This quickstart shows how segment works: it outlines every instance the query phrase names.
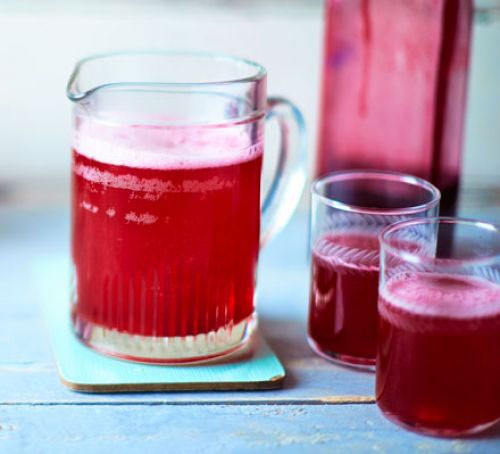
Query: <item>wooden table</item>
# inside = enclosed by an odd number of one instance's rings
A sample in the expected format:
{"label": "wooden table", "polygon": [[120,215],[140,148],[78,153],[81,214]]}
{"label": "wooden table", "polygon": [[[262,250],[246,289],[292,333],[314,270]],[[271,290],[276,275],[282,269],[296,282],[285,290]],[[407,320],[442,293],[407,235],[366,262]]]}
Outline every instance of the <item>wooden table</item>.
{"label": "wooden table", "polygon": [[[372,374],[353,371],[333,365],[312,354],[305,341],[305,326],[307,307],[308,270],[306,260],[306,214],[298,215],[279,237],[270,244],[261,256],[259,279],[259,308],[261,329],[272,347],[284,363],[288,375],[283,389],[276,391],[246,392],[115,394],[83,394],[70,391],[59,382],[38,305],[31,269],[35,257],[47,254],[68,254],[68,212],[62,207],[24,208],[12,206],[0,208],[0,424],[0,452],[116,452],[120,451],[169,452],[175,449],[179,452],[270,452],[279,449],[289,452],[457,452],[500,452],[500,425],[478,437],[467,439],[440,439],[421,436],[403,430],[384,419],[373,402],[374,378]],[[482,219],[500,220],[500,212],[496,207],[482,211]]]}

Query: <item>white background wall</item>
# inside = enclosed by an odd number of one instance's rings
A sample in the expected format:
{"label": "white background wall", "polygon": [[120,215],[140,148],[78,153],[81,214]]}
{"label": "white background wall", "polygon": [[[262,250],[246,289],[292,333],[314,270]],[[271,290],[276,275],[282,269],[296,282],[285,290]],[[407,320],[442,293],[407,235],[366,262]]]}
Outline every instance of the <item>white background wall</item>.
{"label": "white background wall", "polygon": [[[322,29],[322,0],[166,0],[162,1],[92,0],[44,0],[16,1],[0,0],[0,182],[64,181],[68,173],[69,149],[70,104],[65,97],[65,85],[75,61],[88,54],[119,49],[140,49],[189,48],[218,51],[244,56],[262,63],[269,70],[269,93],[284,95],[296,102],[305,114],[309,129],[309,150],[311,159],[314,153],[317,122],[317,108]],[[477,179],[494,181],[500,178],[500,21],[476,23],[473,50],[473,62],[470,82],[465,161],[466,181]]]}

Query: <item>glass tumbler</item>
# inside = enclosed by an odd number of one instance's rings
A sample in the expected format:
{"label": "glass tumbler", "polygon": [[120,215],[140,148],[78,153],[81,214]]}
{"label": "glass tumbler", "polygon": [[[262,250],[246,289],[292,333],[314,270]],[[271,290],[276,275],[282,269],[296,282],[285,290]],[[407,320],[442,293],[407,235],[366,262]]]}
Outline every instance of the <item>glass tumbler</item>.
{"label": "glass tumbler", "polygon": [[378,406],[386,417],[407,428],[426,433],[444,436],[468,435],[483,430],[500,421],[500,227],[483,222],[453,218],[434,218],[404,221],[389,227],[381,234],[381,271],[379,297],[379,334],[376,379],[376,397]]}
{"label": "glass tumbler", "polygon": [[[205,53],[169,52],[140,52],[102,55],[89,58],[78,63],[68,84],[68,96],[75,103],[72,148],[72,249],[74,284],[72,314],[74,329],[78,337],[91,348],[128,360],[157,363],[194,362],[225,355],[246,344],[255,328],[255,290],[259,247],[287,222],[297,205],[305,180],[304,124],[300,112],[285,99],[267,97],[265,68],[256,63],[242,59]],[[261,172],[266,118],[276,118],[282,137],[278,167],[268,193],[263,199],[261,223]]]}
{"label": "glass tumbler", "polygon": [[315,181],[312,187],[311,235],[312,264],[308,329],[308,341],[315,352],[326,358],[348,365],[372,369],[375,364],[377,341],[377,308],[379,269],[379,233],[390,224],[404,219],[437,216],[440,197],[438,189],[424,180],[408,175],[386,171],[369,171],[361,170],[335,173]]}

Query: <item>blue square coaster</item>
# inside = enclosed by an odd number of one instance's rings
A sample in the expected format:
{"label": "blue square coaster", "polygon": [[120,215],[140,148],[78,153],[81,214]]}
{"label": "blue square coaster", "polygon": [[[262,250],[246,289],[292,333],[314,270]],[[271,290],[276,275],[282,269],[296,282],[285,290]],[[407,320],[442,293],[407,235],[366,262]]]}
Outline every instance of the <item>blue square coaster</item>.
{"label": "blue square coaster", "polygon": [[69,267],[66,259],[50,257],[37,262],[34,271],[41,303],[61,381],[68,387],[74,390],[88,392],[124,392],[210,390],[240,390],[273,389],[281,387],[285,376],[285,370],[277,357],[272,351],[261,336],[257,334],[250,348],[226,359],[200,365],[172,366],[148,365],[129,362],[99,354],[82,344],[73,333],[69,315]]}

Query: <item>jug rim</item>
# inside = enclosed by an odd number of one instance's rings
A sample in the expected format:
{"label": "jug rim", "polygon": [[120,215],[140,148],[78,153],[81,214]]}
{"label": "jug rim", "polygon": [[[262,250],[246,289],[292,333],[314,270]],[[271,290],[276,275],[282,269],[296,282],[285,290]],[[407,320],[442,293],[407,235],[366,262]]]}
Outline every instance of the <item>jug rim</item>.
{"label": "jug rim", "polygon": [[464,217],[433,216],[431,217],[416,218],[401,220],[385,227],[379,235],[379,240],[381,249],[414,264],[432,264],[440,266],[441,268],[456,269],[457,266],[481,266],[492,265],[498,263],[500,259],[500,255],[498,251],[492,251],[485,255],[461,257],[453,257],[447,258],[430,256],[422,253],[422,250],[412,251],[394,245],[394,240],[397,239],[397,234],[409,228],[426,225],[446,225],[459,226],[481,230],[488,232],[496,236],[500,235],[500,225],[492,222],[488,222],[477,219]]}
{"label": "jug rim", "polygon": [[[92,54],[77,61],[72,72],[66,87],[66,94],[69,99],[74,102],[81,101],[97,91],[104,89],[124,87],[129,87],[138,89],[155,87],[159,89],[176,87],[181,88],[207,87],[224,86],[235,84],[241,84],[261,81],[267,77],[267,71],[263,66],[256,62],[246,58],[218,52],[191,50],[174,49],[170,50],[158,50],[146,49],[144,50],[124,50],[107,52]],[[142,57],[140,56],[161,57],[182,57],[205,58],[221,61],[232,62],[236,64],[242,64],[255,70],[247,76],[230,78],[221,78],[220,80],[200,81],[150,81],[144,82],[130,81],[110,82],[97,85],[87,90],[82,90],[77,86],[78,78],[84,66],[89,63],[95,61],[118,57]]]}
{"label": "jug rim", "polygon": [[[329,173],[315,179],[312,184],[310,190],[312,195],[326,205],[341,211],[385,216],[392,215],[405,215],[424,212],[435,206],[439,206],[441,199],[441,193],[439,189],[429,181],[411,174],[388,170],[366,169],[351,169],[347,170],[342,170]],[[322,189],[329,184],[333,182],[337,183],[350,180],[353,181],[357,180],[362,181],[375,180],[390,182],[402,183],[408,185],[418,187],[428,192],[431,196],[430,200],[405,207],[389,208],[379,208],[367,206],[363,206],[338,200],[323,194]]]}

